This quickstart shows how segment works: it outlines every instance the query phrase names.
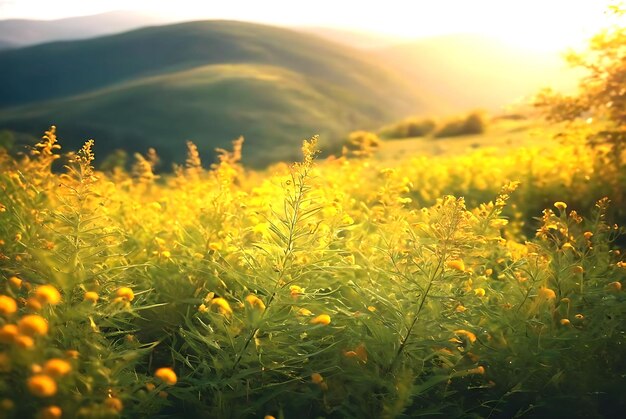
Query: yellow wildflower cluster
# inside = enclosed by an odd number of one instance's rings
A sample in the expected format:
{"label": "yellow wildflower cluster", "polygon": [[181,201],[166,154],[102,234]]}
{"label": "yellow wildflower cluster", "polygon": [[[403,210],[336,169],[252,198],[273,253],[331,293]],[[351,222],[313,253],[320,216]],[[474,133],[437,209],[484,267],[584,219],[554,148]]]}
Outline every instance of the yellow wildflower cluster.
{"label": "yellow wildflower cluster", "polygon": [[[188,160],[171,174],[158,173],[156,153],[136,157],[131,174],[118,167],[102,172],[95,169],[91,142],[70,157],[61,174],[51,169],[59,149],[53,128],[29,155],[17,159],[1,152],[0,240],[0,373],[17,386],[0,392],[0,407],[15,417],[95,417],[202,414],[208,417],[236,417],[269,412],[283,417],[302,411],[319,417],[334,412],[360,417],[398,417],[421,410],[443,414],[461,410],[436,410],[455,402],[450,393],[464,402],[463,408],[488,417],[491,400],[497,400],[519,379],[515,372],[536,364],[541,373],[527,382],[529,398],[548,385],[541,377],[552,377],[556,385],[562,369],[572,382],[596,371],[579,363],[592,348],[614,355],[607,363],[622,365],[615,336],[622,332],[625,270],[607,200],[593,201],[588,197],[616,191],[618,182],[598,163],[596,152],[576,145],[545,151],[521,148],[505,155],[491,149],[452,157],[403,156],[396,161],[380,160],[369,152],[351,153],[317,162],[316,141],[304,141],[301,163],[277,164],[263,171],[248,170],[240,164],[242,140],[236,140],[232,153],[221,149],[218,163],[205,170],[197,146],[188,143]],[[567,358],[554,365],[553,353]],[[519,405],[504,411],[524,411]]]}

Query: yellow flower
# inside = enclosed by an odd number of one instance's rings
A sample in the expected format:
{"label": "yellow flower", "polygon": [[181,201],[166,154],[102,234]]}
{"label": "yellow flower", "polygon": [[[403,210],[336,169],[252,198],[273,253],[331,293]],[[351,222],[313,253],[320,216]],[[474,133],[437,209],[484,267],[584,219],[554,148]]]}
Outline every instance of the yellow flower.
{"label": "yellow flower", "polygon": [[18,328],[16,325],[12,324],[6,324],[0,328],[0,343],[12,343],[18,335],[19,333]]}
{"label": "yellow flower", "polygon": [[15,337],[14,342],[17,346],[23,349],[30,349],[34,347],[35,343],[33,338],[29,336],[23,335],[19,335]]}
{"label": "yellow flower", "polygon": [[57,385],[55,381],[49,376],[44,374],[37,374],[28,379],[27,384],[29,391],[34,395],[38,397],[50,397],[57,393]]}
{"label": "yellow flower", "polygon": [[72,370],[71,365],[67,361],[57,358],[49,359],[45,364],[43,369],[45,373],[49,375],[54,377],[58,377],[66,375]]}
{"label": "yellow flower", "polygon": [[447,267],[458,271],[464,272],[465,270],[465,266],[463,260],[459,259],[454,259],[456,260],[451,260],[446,263]]}
{"label": "yellow flower", "polygon": [[209,303],[212,305],[216,305],[218,308],[219,312],[223,315],[228,316],[232,314],[233,312],[228,302],[224,298],[218,297],[219,298],[215,298]]}
{"label": "yellow flower", "polygon": [[134,293],[132,289],[128,287],[122,287],[118,289],[116,293],[117,297],[118,297],[127,301],[132,301],[134,298]]}
{"label": "yellow flower", "polygon": [[583,267],[579,265],[576,265],[572,267],[572,272],[576,274],[582,274],[584,272],[584,268]]}
{"label": "yellow flower", "polygon": [[556,298],[556,294],[553,290],[546,287],[540,287],[539,292],[538,290],[538,295],[540,299],[547,300],[555,299]]}
{"label": "yellow flower", "polygon": [[21,288],[22,284],[23,281],[19,278],[15,276],[13,276],[9,278],[9,282],[16,288]]}
{"label": "yellow flower", "polygon": [[256,296],[252,294],[251,294],[246,297],[246,302],[253,308],[257,307],[260,311],[264,311],[266,307],[264,303],[261,299]]}
{"label": "yellow flower", "polygon": [[104,405],[109,408],[118,412],[121,412],[123,409],[123,405],[122,401],[118,398],[114,397],[109,397],[104,401]]}
{"label": "yellow flower", "polygon": [[368,359],[368,354],[365,346],[362,342],[354,350],[344,351],[344,356],[348,357],[349,358],[358,358],[361,362],[366,363]]}
{"label": "yellow flower", "polygon": [[99,299],[99,295],[96,292],[90,291],[84,293],[84,300],[93,304],[96,304]]}
{"label": "yellow flower", "polygon": [[165,367],[156,370],[154,375],[165,383],[169,385],[175,385],[177,382],[177,375],[171,368]]}
{"label": "yellow flower", "polygon": [[474,289],[475,296],[481,297],[485,296],[486,293],[484,289],[482,288],[478,288]]}
{"label": "yellow flower", "polygon": [[318,384],[322,383],[324,379],[321,374],[317,373],[312,373],[311,376],[311,380],[314,384]]}
{"label": "yellow flower", "polygon": [[570,325],[571,323],[569,319],[563,318],[565,319],[561,319],[560,322],[561,325],[566,326]]}
{"label": "yellow flower", "polygon": [[290,289],[290,293],[293,298],[296,298],[304,293],[305,289],[297,285],[292,285],[288,288]]}
{"label": "yellow flower", "polygon": [[17,310],[17,305],[16,301],[12,298],[8,296],[4,295],[0,295],[0,314],[5,315],[9,315],[15,313]]}
{"label": "yellow flower", "polygon": [[305,308],[300,308],[297,313],[300,315],[305,316],[310,316],[314,314],[309,310]]}
{"label": "yellow flower", "polygon": [[58,419],[62,417],[62,410],[60,407],[56,406],[50,406],[43,408],[39,413],[39,419]]}
{"label": "yellow flower", "polygon": [[461,313],[465,312],[467,309],[466,307],[460,304],[455,308],[455,310],[456,312]]}
{"label": "yellow flower", "polygon": [[35,292],[35,296],[40,303],[45,304],[49,304],[54,305],[58,304],[61,300],[61,295],[57,289],[53,286],[49,285],[42,285],[37,288]]}
{"label": "yellow flower", "polygon": [[321,314],[314,318],[309,322],[312,324],[316,324],[327,325],[331,323],[331,319],[329,315],[325,314]]}
{"label": "yellow flower", "polygon": [[559,201],[558,201],[554,203],[554,206],[561,211],[563,211],[567,208],[567,204],[563,202]]}
{"label": "yellow flower", "polygon": [[42,317],[38,315],[27,315],[18,320],[18,328],[20,332],[24,334],[29,336],[40,335],[44,335],[48,333],[48,324],[46,320]]}
{"label": "yellow flower", "polygon": [[584,315],[579,313],[580,314],[576,314],[575,317],[578,320],[582,320],[584,319]]}
{"label": "yellow flower", "polygon": [[474,343],[476,341],[476,337],[475,334],[469,331],[461,329],[462,330],[456,330],[453,332],[457,335],[461,336],[465,336],[470,342],[470,343]]}
{"label": "yellow flower", "polygon": [[615,281],[608,284],[608,287],[610,291],[618,292],[621,291],[622,287],[621,283],[617,281]]}
{"label": "yellow flower", "polygon": [[38,299],[34,298],[29,298],[26,302],[26,307],[31,310],[34,311],[40,311],[42,308],[42,304]]}
{"label": "yellow flower", "polygon": [[481,375],[485,374],[485,369],[483,366],[479,366],[475,368],[469,370],[468,373],[473,374],[477,374]]}
{"label": "yellow flower", "polygon": [[270,415],[266,415],[265,414],[264,419],[276,419],[274,416]]}

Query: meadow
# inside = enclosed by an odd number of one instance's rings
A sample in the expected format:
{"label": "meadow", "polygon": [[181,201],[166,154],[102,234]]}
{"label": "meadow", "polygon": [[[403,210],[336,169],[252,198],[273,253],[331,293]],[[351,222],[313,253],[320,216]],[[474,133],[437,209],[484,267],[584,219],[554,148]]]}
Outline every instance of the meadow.
{"label": "meadow", "polygon": [[623,409],[626,298],[622,289],[626,277],[621,222],[625,219],[623,169],[607,147],[591,147],[587,140],[588,123],[563,126],[558,141],[547,127],[539,139],[504,150],[482,148],[469,152],[433,155],[393,151],[399,140],[378,151],[364,146],[319,160],[316,137],[303,142],[300,162],[280,163],[258,172],[241,165],[242,140],[234,141],[231,150],[221,150],[216,164],[203,167],[196,145],[188,143],[187,160],[170,174],[155,174],[156,152],[136,156],[131,170],[96,171],[91,141],[75,152],[63,153],[53,127],[27,154],[0,153],[0,414],[4,417],[102,417],[337,418],[470,417],[617,417]]}

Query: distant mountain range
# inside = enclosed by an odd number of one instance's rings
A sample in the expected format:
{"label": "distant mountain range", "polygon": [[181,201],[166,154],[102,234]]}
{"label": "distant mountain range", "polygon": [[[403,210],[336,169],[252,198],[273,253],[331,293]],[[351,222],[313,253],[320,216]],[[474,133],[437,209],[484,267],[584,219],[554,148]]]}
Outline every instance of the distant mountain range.
{"label": "distant mountain range", "polygon": [[350,130],[360,128],[373,128],[404,115],[421,112],[425,109],[417,91],[364,53],[304,33],[262,25],[228,21],[200,21],[140,29],[121,34],[85,40],[58,42],[0,52],[0,127],[39,135],[49,124],[56,124],[66,147],[75,148],[87,138],[96,138],[96,150],[105,154],[118,148],[134,151],[145,151],[152,146],[168,161],[184,161],[184,140],[192,139],[209,158],[214,147],[227,147],[232,139],[242,135],[246,137],[244,159],[249,164],[261,166],[273,161],[298,158],[300,140],[320,133],[326,150],[339,150],[338,140]]}
{"label": "distant mountain range", "polygon": [[101,14],[52,20],[39,20],[17,19],[0,20],[0,49],[20,47],[61,40],[71,40],[88,38],[121,32],[142,27],[166,23],[166,19],[159,17],[133,12],[116,11]]}

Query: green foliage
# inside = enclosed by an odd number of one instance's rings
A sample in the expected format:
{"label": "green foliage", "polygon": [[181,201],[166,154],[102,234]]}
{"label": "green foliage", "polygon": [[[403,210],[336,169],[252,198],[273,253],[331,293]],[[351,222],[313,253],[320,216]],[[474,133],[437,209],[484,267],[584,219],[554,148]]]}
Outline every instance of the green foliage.
{"label": "green foliage", "polygon": [[486,128],[485,116],[480,111],[474,111],[466,116],[453,119],[445,122],[436,129],[433,135],[437,138],[460,136],[465,135],[480,134],[484,132]]}
{"label": "green foliage", "polygon": [[[132,174],[116,169],[107,174],[94,170],[91,140],[76,153],[61,155],[53,127],[28,155],[16,159],[0,153],[0,252],[0,410],[9,417],[34,417],[56,407],[67,417],[295,417],[414,417],[432,414],[449,417],[509,417],[525,412],[540,416],[609,416],[625,407],[622,397],[626,307],[626,265],[618,241],[622,230],[609,221],[609,199],[588,203],[589,211],[568,210],[566,202],[554,202],[535,223],[537,197],[567,191],[577,200],[590,199],[589,191],[614,173],[597,171],[585,182],[585,167],[596,154],[583,146],[544,158],[525,149],[526,161],[475,154],[456,161],[432,158],[421,173],[419,158],[405,158],[390,168],[364,155],[316,161],[317,139],[303,142],[301,163],[276,165],[266,172],[247,171],[240,165],[242,138],[208,170],[204,169],[196,145],[188,142],[186,165],[156,181],[156,154],[136,155]],[[466,198],[437,195],[425,205],[421,193],[439,194],[445,180]],[[34,316],[47,329],[36,333],[24,324]],[[520,176],[530,187],[503,181],[503,174]],[[496,192],[475,187],[479,179],[488,184],[501,182]],[[30,381],[43,375],[53,387],[34,387]],[[65,164],[64,172],[55,175],[50,166],[59,159]],[[526,237],[519,228],[525,222],[537,233]],[[49,362],[67,368],[62,375]],[[360,133],[354,138],[366,139],[371,133]],[[571,164],[575,153],[585,157]],[[517,171],[505,173],[507,163]]]}
{"label": "green foliage", "polygon": [[429,118],[408,118],[394,125],[392,125],[382,128],[379,135],[384,138],[407,138],[427,136],[435,130],[436,124],[434,120]]}
{"label": "green foliage", "polygon": [[[589,144],[595,147],[607,147],[607,159],[617,173],[623,172],[623,154],[626,150],[626,26],[624,22],[626,11],[618,6],[613,6],[610,11],[617,17],[617,23],[599,33],[590,40],[587,51],[569,54],[568,59],[571,66],[583,69],[586,75],[580,80],[577,94],[572,96],[557,94],[549,89],[539,92],[534,105],[542,110],[549,121],[571,121],[582,118],[590,120],[596,119],[601,126],[587,137]],[[621,202],[624,197],[617,197]]]}
{"label": "green foliage", "polygon": [[350,133],[344,144],[342,153],[344,156],[361,157],[370,157],[376,153],[381,145],[381,140],[375,133],[364,131],[357,131]]}

